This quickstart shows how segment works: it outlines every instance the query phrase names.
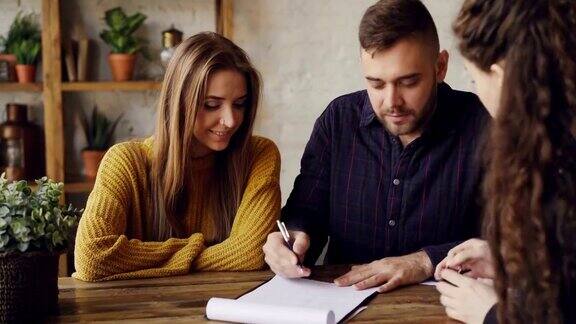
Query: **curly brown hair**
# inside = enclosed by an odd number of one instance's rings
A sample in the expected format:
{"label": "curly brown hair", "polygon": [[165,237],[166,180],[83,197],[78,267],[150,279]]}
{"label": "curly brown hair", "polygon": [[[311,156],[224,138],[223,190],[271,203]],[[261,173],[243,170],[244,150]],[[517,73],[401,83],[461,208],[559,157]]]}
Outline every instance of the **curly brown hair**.
{"label": "curly brown hair", "polygon": [[488,146],[487,174],[484,184],[484,196],[486,200],[484,231],[494,256],[496,275],[495,286],[499,296],[498,319],[500,323],[558,323],[563,321],[567,303],[563,301],[574,283],[566,285],[566,278],[574,278],[576,248],[573,237],[576,226],[574,190],[559,190],[556,174],[562,151],[576,135],[576,22],[576,6],[574,1],[562,0],[466,0],[453,26],[454,31],[460,41],[460,49],[464,57],[484,71],[489,71],[492,64],[502,63],[504,67],[504,78],[499,112],[494,121]]}

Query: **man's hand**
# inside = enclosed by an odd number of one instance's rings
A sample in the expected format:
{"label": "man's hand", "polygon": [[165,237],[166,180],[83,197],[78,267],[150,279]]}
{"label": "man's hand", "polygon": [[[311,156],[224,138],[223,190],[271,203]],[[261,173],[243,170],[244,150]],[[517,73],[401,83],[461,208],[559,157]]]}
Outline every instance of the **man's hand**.
{"label": "man's hand", "polygon": [[437,280],[441,280],[441,271],[447,268],[455,270],[470,270],[464,275],[474,278],[484,278],[493,279],[495,276],[493,265],[493,260],[490,249],[487,242],[485,240],[475,239],[470,239],[451,249],[446,256],[437,266],[435,272],[435,277]]}
{"label": "man's hand", "polygon": [[267,241],[263,247],[263,250],[265,254],[265,261],[270,267],[273,272],[285,278],[293,278],[306,277],[310,275],[311,270],[303,266],[299,266],[303,261],[310,244],[309,236],[305,232],[299,231],[289,231],[291,238],[293,238],[293,252],[288,248],[280,232],[274,232],[268,235]]}
{"label": "man's hand", "polygon": [[421,251],[409,255],[398,257],[390,257],[375,261],[368,264],[353,266],[349,272],[333,281],[339,286],[348,286],[353,285],[360,290],[373,287],[379,287],[378,292],[386,292],[403,285],[418,283],[423,281],[430,277],[433,273],[433,267],[431,261],[425,252]]}
{"label": "man's hand", "polygon": [[435,288],[441,293],[440,302],[444,306],[448,316],[457,320],[467,323],[483,323],[485,317],[489,310],[499,300],[492,286],[475,279],[467,277],[449,269],[445,269],[440,272],[441,278],[449,282],[439,282]]}

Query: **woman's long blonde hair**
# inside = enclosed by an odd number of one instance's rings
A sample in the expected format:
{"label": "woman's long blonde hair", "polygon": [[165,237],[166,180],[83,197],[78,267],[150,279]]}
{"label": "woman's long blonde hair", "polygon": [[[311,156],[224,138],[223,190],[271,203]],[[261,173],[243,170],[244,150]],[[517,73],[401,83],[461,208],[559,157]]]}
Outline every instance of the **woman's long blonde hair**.
{"label": "woman's long blonde hair", "polygon": [[245,77],[248,92],[244,113],[244,121],[232,138],[228,147],[224,151],[216,153],[215,172],[212,186],[203,190],[209,190],[212,195],[208,202],[216,227],[216,240],[221,241],[228,237],[232,223],[242,197],[250,170],[251,155],[249,143],[260,96],[260,78],[245,52],[225,37],[212,32],[204,32],[192,36],[178,46],[167,68],[161,90],[159,103],[156,129],[154,138],[150,180],[152,195],[151,207],[153,218],[145,225],[148,239],[161,241],[173,237],[186,237],[184,215],[189,188],[194,187],[191,173],[192,149],[195,138],[193,134],[197,111],[204,103],[209,76],[216,71],[229,69],[237,71]]}

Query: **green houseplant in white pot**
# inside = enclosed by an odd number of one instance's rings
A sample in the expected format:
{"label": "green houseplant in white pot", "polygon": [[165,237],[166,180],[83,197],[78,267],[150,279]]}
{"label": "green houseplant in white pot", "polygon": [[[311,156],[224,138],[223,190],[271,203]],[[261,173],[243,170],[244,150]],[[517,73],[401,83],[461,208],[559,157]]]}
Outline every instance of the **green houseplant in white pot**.
{"label": "green houseplant in white pot", "polygon": [[136,53],[141,52],[146,55],[143,45],[146,41],[133,35],[142,25],[147,17],[139,12],[129,16],[125,13],[121,7],[117,7],[106,11],[105,16],[106,23],[109,28],[102,31],[99,35],[105,43],[110,46],[111,51],[108,57],[109,64],[111,68],[114,81],[126,81],[132,79],[136,60]]}
{"label": "green houseplant in white pot", "polygon": [[0,183],[0,322],[34,322],[41,321],[47,316],[56,314],[58,310],[58,288],[57,284],[59,255],[66,249],[71,230],[77,225],[81,212],[71,206],[65,207],[58,204],[63,191],[63,184],[54,182],[45,177],[36,181],[38,187],[34,192],[26,181],[10,182],[1,174]]}

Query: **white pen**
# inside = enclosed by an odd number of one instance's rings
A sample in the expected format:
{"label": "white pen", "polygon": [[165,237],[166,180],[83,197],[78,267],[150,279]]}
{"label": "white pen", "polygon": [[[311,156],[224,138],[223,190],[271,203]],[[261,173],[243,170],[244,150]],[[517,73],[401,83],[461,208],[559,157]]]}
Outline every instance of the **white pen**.
{"label": "white pen", "polygon": [[289,236],[287,236],[286,230],[284,226],[283,227],[283,223],[278,220],[277,219],[277,224],[281,234],[285,242],[288,243],[289,241]]}
{"label": "white pen", "polygon": [[[291,239],[290,235],[284,223],[277,220],[277,225],[285,242],[285,244],[290,250],[294,252],[293,249],[293,243]],[[300,268],[301,273],[303,271],[302,266],[299,259],[297,254],[298,263],[297,264]]]}

